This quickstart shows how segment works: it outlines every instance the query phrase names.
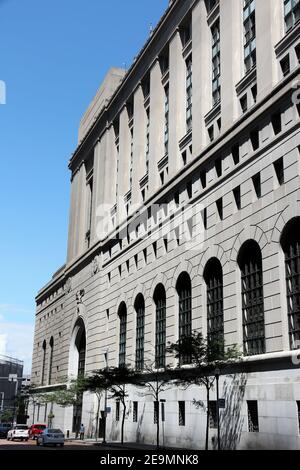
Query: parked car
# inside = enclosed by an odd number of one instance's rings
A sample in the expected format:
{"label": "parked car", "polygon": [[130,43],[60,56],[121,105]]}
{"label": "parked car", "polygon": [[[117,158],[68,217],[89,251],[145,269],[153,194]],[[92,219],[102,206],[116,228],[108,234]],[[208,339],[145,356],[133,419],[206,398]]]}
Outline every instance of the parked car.
{"label": "parked car", "polygon": [[6,438],[7,436],[8,431],[12,428],[12,424],[10,423],[0,423],[0,438]]}
{"label": "parked car", "polygon": [[8,431],[7,436],[7,440],[11,440],[20,439],[21,441],[25,440],[28,441],[29,437],[29,430],[27,425],[16,424],[18,425],[14,425],[13,428]]}
{"label": "parked car", "polygon": [[64,446],[64,442],[65,438],[64,434],[60,429],[56,428],[45,428],[42,433],[37,436],[36,443],[38,446],[41,445],[45,446],[49,444],[56,445]]}
{"label": "parked car", "polygon": [[32,439],[36,439],[36,437],[42,433],[45,428],[46,430],[47,425],[45,424],[32,424],[29,429],[29,437]]}

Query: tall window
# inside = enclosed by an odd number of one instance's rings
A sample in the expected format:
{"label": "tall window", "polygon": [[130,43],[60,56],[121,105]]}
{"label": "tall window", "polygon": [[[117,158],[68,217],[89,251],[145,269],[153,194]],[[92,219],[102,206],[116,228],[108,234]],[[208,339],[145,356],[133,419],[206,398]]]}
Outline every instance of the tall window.
{"label": "tall window", "polygon": [[218,19],[211,29],[212,39],[212,89],[213,105],[219,104],[221,97],[221,88],[220,77],[221,71],[220,48],[220,24]]}
{"label": "tall window", "polygon": [[164,114],[165,118],[164,127],[164,148],[165,154],[167,154],[169,149],[169,85],[167,85],[164,90],[165,90],[165,107]]}
{"label": "tall window", "polygon": [[288,313],[288,320],[290,343],[290,347],[292,350],[296,349],[300,349],[300,216],[291,220],[284,229],[281,239],[281,245],[285,256],[286,278],[287,303]]}
{"label": "tall window", "polygon": [[223,273],[220,261],[216,258],[212,258],[207,264],[204,271],[204,278],[207,288],[207,328],[208,338],[215,343],[224,341],[224,329],[223,306]]}
{"label": "tall window", "polygon": [[244,57],[245,69],[246,73],[256,65],[256,36],[255,13],[255,4],[256,0],[244,0],[243,20],[244,28]]}
{"label": "tall window", "polygon": [[41,385],[44,385],[45,383],[45,371],[46,353],[46,342],[44,339],[42,346],[43,351],[42,356],[42,363],[41,380]]}
{"label": "tall window", "polygon": [[284,0],[284,9],[285,27],[286,31],[288,31],[296,24],[300,17],[300,0]]}
{"label": "tall window", "polygon": [[134,135],[133,130],[133,126],[131,126],[130,131],[130,172],[129,170],[130,178],[130,190],[132,190],[133,180],[133,156],[134,142],[133,137]]}
{"label": "tall window", "polygon": [[146,112],[146,173],[150,172],[149,171],[149,162],[150,144],[150,107],[147,107]]}
{"label": "tall window", "polygon": [[53,358],[54,346],[54,342],[53,335],[50,339],[49,345],[50,347],[49,367],[49,370],[48,383],[51,384],[52,376]]}
{"label": "tall window", "polygon": [[118,186],[119,166],[119,119],[113,124],[115,136],[115,140],[116,158],[116,184],[115,193],[116,201],[117,203],[118,195]]}
{"label": "tall window", "polygon": [[[187,273],[183,273],[179,276],[176,287],[178,295],[179,311],[179,339],[190,336],[192,332],[192,296],[191,281],[189,276]],[[184,356],[180,358],[180,363],[185,364],[190,363],[191,358],[188,356]]]}
{"label": "tall window", "polygon": [[189,131],[192,127],[192,56],[191,56],[187,59],[186,64],[186,123],[187,131]]}
{"label": "tall window", "polygon": [[161,284],[156,287],[154,295],[154,300],[156,307],[156,317],[155,354],[155,362],[156,368],[161,368],[165,367],[165,361],[166,339],[166,295],[164,287]]}
{"label": "tall window", "polygon": [[241,272],[242,307],[243,323],[243,333],[244,355],[253,355],[265,353],[265,337],[264,314],[263,282],[262,259],[261,251],[257,243],[252,240],[245,242],[240,251],[238,258],[238,262]]}
{"label": "tall window", "polygon": [[124,367],[126,363],[126,342],[127,320],[127,311],[125,303],[124,302],[120,305],[118,313],[120,324],[119,345],[119,367]]}
{"label": "tall window", "polygon": [[145,313],[145,305],[143,296],[139,295],[135,301],[136,321],[136,358],[135,365],[137,370],[142,370],[144,366],[144,335]]}

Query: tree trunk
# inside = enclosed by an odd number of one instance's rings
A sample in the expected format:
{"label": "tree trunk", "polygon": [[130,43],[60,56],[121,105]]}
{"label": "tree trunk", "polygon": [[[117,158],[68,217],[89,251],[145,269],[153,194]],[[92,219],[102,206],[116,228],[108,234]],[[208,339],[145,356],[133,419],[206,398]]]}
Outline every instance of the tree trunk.
{"label": "tree trunk", "polygon": [[159,437],[160,433],[160,413],[159,406],[159,402],[157,399],[157,429],[156,444],[157,450],[159,447],[160,441]]}
{"label": "tree trunk", "polygon": [[125,422],[126,406],[125,401],[126,400],[122,401],[123,409],[122,421],[121,430],[121,443],[123,446],[124,440],[124,426]]}
{"label": "tree trunk", "polygon": [[98,439],[98,427],[99,419],[100,403],[101,398],[97,397],[98,402],[97,405],[96,421],[95,438],[96,442]]}
{"label": "tree trunk", "polygon": [[206,385],[207,389],[207,412],[206,429],[206,435],[205,450],[208,450],[209,432],[209,423],[210,407],[209,403],[210,393],[210,389],[208,384]]}

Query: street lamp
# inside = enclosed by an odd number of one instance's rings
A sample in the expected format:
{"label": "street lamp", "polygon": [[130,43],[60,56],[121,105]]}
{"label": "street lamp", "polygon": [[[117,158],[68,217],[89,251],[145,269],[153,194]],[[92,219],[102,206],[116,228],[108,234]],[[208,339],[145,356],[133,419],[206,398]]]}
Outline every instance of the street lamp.
{"label": "street lamp", "polygon": [[215,370],[216,385],[217,403],[217,436],[218,450],[220,450],[220,425],[219,406],[219,383],[220,369],[217,367]]}

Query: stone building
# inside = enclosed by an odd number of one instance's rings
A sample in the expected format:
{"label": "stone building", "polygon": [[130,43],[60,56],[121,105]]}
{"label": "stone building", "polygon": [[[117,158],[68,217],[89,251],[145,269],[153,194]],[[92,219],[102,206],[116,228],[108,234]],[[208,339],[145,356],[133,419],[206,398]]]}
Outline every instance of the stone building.
{"label": "stone building", "polygon": [[[43,392],[63,386],[68,378],[103,367],[127,363],[141,369],[146,361],[155,360],[157,367],[175,363],[165,352],[166,344],[193,330],[224,336],[226,345],[238,344],[244,355],[241,374],[220,377],[220,396],[225,399],[225,408],[220,410],[222,448],[280,448],[299,449],[300,399],[299,349],[300,345],[300,147],[299,117],[300,4],[297,0],[173,0],[129,70],[111,69],[80,123],[78,146],[70,160],[71,186],[68,250],[66,263],[38,293],[32,374],[32,382]],[[194,408],[193,399],[205,401],[205,390],[172,388],[162,395],[161,438],[165,445],[202,449],[205,437],[205,411]],[[130,387],[124,437],[131,441],[154,443],[156,434],[154,401]],[[64,409],[54,406],[55,426],[75,432],[79,422],[83,421],[89,434],[95,426],[96,399],[85,393],[81,407]],[[120,404],[108,399],[107,440],[120,440]],[[216,431],[216,389],[211,394],[210,445],[214,446]]]}

